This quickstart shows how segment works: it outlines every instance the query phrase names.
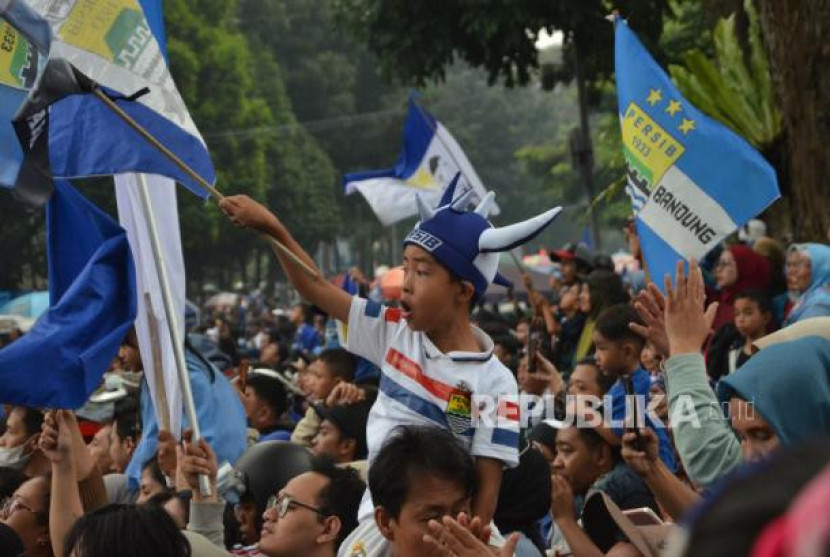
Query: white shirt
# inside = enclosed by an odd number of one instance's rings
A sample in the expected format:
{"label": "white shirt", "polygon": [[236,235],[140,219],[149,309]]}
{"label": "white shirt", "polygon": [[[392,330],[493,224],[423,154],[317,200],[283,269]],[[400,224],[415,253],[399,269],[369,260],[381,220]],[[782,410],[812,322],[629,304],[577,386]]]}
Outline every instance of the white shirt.
{"label": "white shirt", "polygon": [[[418,425],[437,426],[450,430],[470,455],[496,459],[511,467],[518,465],[519,420],[517,384],[511,372],[493,355],[493,341],[477,327],[471,328],[482,352],[440,352],[424,333],[412,331],[401,317],[400,310],[355,297],[350,308],[347,350],[374,362],[381,370],[379,394],[370,412],[367,425],[368,460],[371,474],[371,463],[394,428],[401,425]],[[487,395],[494,401],[491,411],[496,410],[499,418],[488,425],[476,424],[473,419],[478,410],[472,408],[472,396]],[[361,504],[358,517],[361,521],[373,514],[374,507],[367,489]]]}

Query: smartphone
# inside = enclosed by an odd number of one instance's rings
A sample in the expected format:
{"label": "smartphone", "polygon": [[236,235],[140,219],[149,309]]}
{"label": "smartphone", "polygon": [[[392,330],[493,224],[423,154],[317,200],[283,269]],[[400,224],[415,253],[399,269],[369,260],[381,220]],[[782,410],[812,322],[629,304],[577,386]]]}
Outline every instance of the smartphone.
{"label": "smartphone", "polygon": [[537,372],[537,361],[536,354],[539,350],[541,339],[541,334],[532,327],[528,339],[528,348],[527,352],[528,356],[528,373],[533,374]]}
{"label": "smartphone", "polygon": [[636,395],[631,377],[623,377],[623,383],[628,400],[633,401],[633,425],[629,427],[626,427],[626,432],[633,432],[636,438],[635,443],[635,448],[641,452],[643,449],[643,445],[638,425],[640,422],[638,414],[639,408],[636,397]]}
{"label": "smartphone", "polygon": [[663,520],[649,507],[642,507],[633,509],[623,510],[622,513],[636,526],[647,526],[660,525],[664,524]]}

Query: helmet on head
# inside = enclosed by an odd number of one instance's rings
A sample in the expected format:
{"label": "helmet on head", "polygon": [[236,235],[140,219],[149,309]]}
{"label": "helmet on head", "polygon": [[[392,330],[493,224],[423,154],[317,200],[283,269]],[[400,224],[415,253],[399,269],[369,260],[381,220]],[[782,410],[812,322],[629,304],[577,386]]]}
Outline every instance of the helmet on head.
{"label": "helmet on head", "polygon": [[417,196],[420,220],[404,240],[404,245],[416,245],[427,251],[438,261],[464,280],[471,282],[475,289],[475,298],[480,299],[490,283],[509,285],[508,281],[498,274],[499,252],[507,251],[519,246],[532,239],[554,220],[561,211],[561,207],[554,208],[527,220],[511,225],[496,228],[487,220],[495,195],[490,191],[473,211],[466,211],[473,195],[473,190],[469,189],[455,198],[455,190],[460,176],[459,172],[446,189],[436,209],[430,208],[421,197]]}

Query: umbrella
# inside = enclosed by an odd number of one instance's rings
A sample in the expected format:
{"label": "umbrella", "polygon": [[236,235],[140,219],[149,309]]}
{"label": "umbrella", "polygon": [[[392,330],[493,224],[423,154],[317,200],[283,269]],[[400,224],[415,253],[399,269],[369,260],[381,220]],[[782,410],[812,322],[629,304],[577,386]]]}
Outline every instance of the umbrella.
{"label": "umbrella", "polygon": [[39,291],[22,295],[13,299],[0,308],[0,314],[16,315],[33,319],[36,319],[49,308],[49,295],[48,291]]}

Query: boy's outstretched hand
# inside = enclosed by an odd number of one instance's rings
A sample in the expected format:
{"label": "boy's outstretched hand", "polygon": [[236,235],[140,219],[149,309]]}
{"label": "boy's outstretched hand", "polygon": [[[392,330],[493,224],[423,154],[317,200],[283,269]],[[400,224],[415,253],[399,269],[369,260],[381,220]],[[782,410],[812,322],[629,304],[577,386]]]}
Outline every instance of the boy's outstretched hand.
{"label": "boy's outstretched hand", "polygon": [[227,197],[219,202],[219,207],[230,219],[235,225],[245,228],[251,228],[266,233],[270,232],[277,220],[275,216],[264,206],[246,195],[236,195]]}

